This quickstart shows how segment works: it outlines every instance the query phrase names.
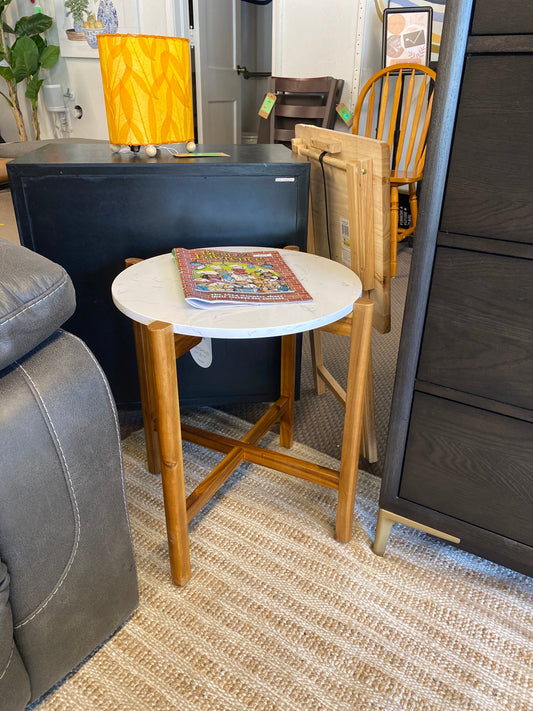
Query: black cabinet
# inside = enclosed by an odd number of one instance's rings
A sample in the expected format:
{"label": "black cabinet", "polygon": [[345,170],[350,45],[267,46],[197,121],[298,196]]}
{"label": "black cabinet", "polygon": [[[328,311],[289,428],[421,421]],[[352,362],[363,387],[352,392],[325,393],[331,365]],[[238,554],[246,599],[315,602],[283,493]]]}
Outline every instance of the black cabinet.
{"label": "black cabinet", "polygon": [[[154,160],[127,154],[111,154],[108,144],[66,144],[50,144],[9,163],[9,176],[22,244],[63,265],[72,277],[77,293],[77,310],[64,327],[79,336],[90,346],[102,365],[118,404],[138,403],[139,397],[131,322],[113,306],[110,289],[114,277],[123,269],[125,257],[147,258],[179,246],[185,247],[242,245],[283,247],[290,244],[306,249],[309,174],[309,165],[294,160],[289,149],[279,145],[245,146],[198,146],[198,152],[224,151],[230,157],[176,159],[163,150]],[[250,341],[214,340],[212,365],[209,369],[200,368],[188,354],[178,361],[180,400],[184,405],[273,400],[279,395],[280,343],[279,338]]]}
{"label": "black cabinet", "polygon": [[376,552],[383,553],[391,522],[398,521],[436,533],[465,549],[533,576],[533,176],[531,169],[533,143],[533,12],[527,3],[510,2],[502,14],[501,4],[492,0],[448,0],[425,173],[398,362],[375,545]]}

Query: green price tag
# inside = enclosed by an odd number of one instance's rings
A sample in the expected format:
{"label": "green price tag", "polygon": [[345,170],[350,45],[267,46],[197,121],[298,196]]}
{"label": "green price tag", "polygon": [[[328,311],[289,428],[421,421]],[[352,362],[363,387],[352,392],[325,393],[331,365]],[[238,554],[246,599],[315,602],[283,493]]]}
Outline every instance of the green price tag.
{"label": "green price tag", "polygon": [[340,103],[336,108],[337,113],[347,126],[351,126],[353,123],[353,115],[350,111],[345,105],[344,103]]}
{"label": "green price tag", "polygon": [[266,95],[264,100],[258,113],[262,118],[268,118],[276,101],[276,97],[273,93],[269,92]]}

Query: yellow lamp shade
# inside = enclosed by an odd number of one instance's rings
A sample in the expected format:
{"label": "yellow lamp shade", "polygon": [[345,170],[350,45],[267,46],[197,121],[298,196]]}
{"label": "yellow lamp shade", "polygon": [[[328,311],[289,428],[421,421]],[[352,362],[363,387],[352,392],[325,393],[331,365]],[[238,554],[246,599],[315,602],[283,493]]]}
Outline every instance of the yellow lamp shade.
{"label": "yellow lamp shade", "polygon": [[98,38],[98,44],[110,143],[134,146],[152,145],[190,141],[194,138],[189,40],[183,38],[141,35],[101,34]]}

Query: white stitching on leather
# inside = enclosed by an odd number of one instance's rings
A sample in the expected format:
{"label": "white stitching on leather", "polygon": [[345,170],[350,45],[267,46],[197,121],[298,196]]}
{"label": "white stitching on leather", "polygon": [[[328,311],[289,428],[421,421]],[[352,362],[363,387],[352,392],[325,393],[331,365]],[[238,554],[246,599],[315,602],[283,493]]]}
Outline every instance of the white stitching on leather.
{"label": "white stitching on leather", "polygon": [[43,602],[25,619],[15,625],[13,629],[18,629],[28,623],[44,609],[59,590],[66,578],[74,561],[79,545],[81,531],[80,514],[68,465],[58,436],[49,413],[42,397],[38,389],[30,375],[21,364],[15,361],[16,365],[19,367],[34,389],[34,394],[39,401],[44,411],[55,438],[57,448],[60,453],[64,472],[66,475],[66,481],[73,507],[75,522],[75,541],[67,564],[63,572],[59,578],[53,590]]}
{"label": "white stitching on leather", "polygon": [[56,285],[54,289],[45,296],[43,296],[36,301],[32,303],[27,305],[22,309],[1,323],[0,324],[0,328],[14,319],[19,317],[23,313],[27,310],[43,302],[48,298],[54,294],[59,289],[63,287],[68,280],[67,274],[65,275],[61,282]]}
{"label": "white stitching on leather", "polygon": [[124,507],[128,524],[128,531],[130,540],[133,546],[131,530],[129,523],[129,513],[125,488],[125,479],[123,463],[123,458],[120,454],[122,450],[120,435],[120,429],[113,397],[107,379],[101,366],[92,352],[85,343],[85,342],[78,337],[68,332],[63,332],[80,343],[84,348],[92,359],[101,375],[106,391],[111,411],[112,411],[115,424],[115,433],[117,438],[119,457],[119,461],[121,473],[121,485]]}
{"label": "white stitching on leather", "polygon": [[14,640],[12,640],[12,644],[10,654],[4,669],[0,675],[0,682],[5,675],[11,663],[14,653],[15,644],[14,646]]}

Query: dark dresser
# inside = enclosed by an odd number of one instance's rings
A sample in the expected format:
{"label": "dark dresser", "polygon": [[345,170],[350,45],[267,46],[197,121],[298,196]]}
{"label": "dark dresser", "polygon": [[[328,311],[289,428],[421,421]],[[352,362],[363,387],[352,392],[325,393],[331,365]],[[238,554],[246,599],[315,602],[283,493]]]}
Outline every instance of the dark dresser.
{"label": "dark dresser", "polygon": [[376,553],[383,553],[392,523],[399,522],[437,534],[464,549],[518,571],[533,574],[533,4],[515,0],[448,0],[437,79],[434,108],[395,384],[375,546]]}
{"label": "dark dresser", "polygon": [[[180,246],[184,248],[237,245],[285,247],[290,244],[306,249],[309,178],[309,165],[295,160],[289,149],[279,145],[198,146],[197,152],[226,152],[228,157],[176,159],[163,150],[153,160],[130,153],[112,154],[108,144],[51,143],[9,163],[9,177],[22,244],[61,264],[69,272],[77,292],[77,310],[64,327],[82,338],[95,353],[109,380],[115,398],[121,406],[140,402],[131,322],[113,306],[110,285],[128,257],[148,258]],[[188,353],[177,362],[181,403],[185,405],[211,405],[243,401],[273,401],[279,396],[280,338],[249,341],[213,340],[213,364],[207,369],[199,367]]]}

